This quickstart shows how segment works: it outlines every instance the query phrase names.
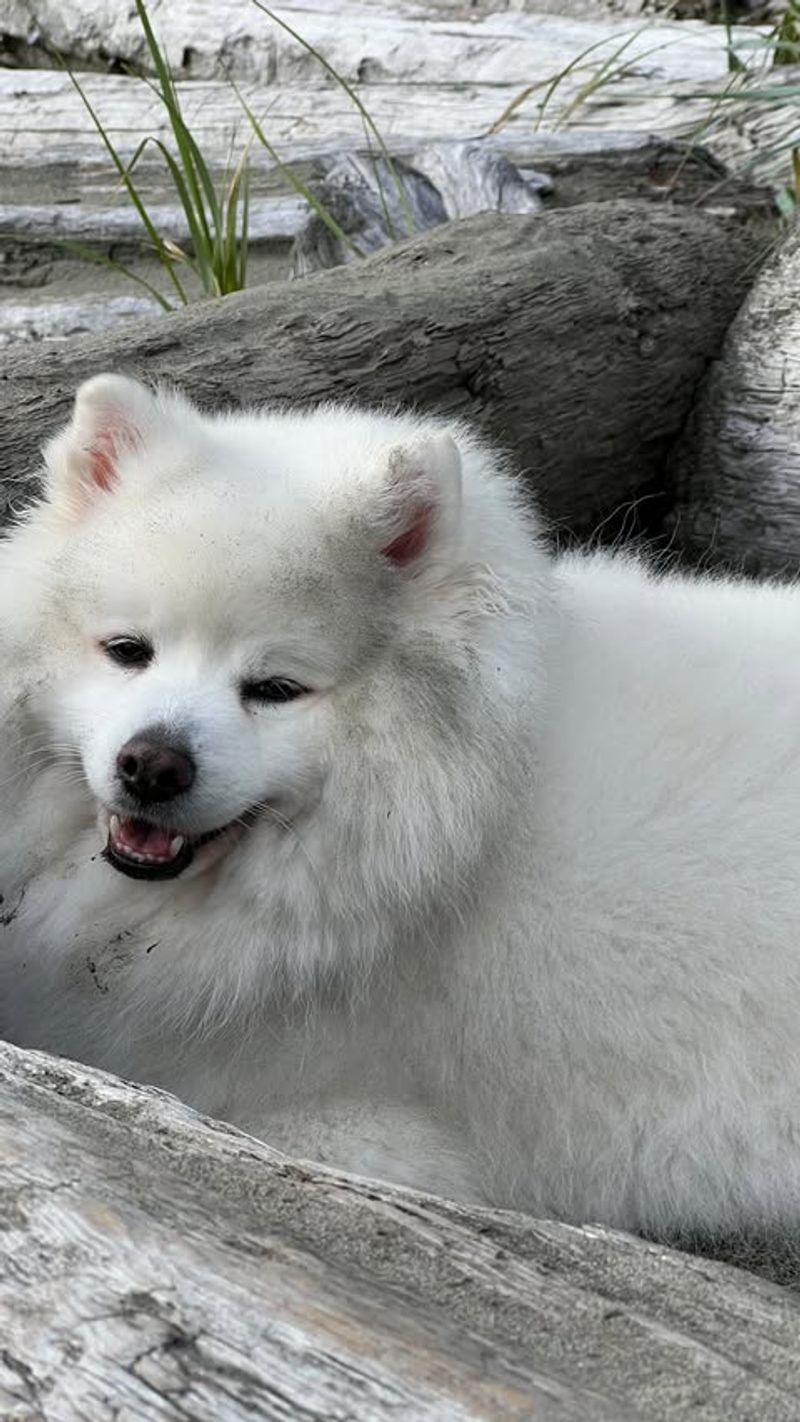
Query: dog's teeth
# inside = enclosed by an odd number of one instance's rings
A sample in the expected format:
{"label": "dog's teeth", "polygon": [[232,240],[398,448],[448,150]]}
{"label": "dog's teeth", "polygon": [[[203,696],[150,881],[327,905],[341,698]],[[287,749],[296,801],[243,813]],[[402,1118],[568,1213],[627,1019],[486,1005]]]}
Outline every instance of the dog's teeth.
{"label": "dog's teeth", "polygon": [[177,855],[183,846],[184,842],[184,836],[180,835],[176,835],[170,842],[170,853],[173,857]]}
{"label": "dog's teeth", "polygon": [[112,814],[110,818],[109,826],[111,835],[114,839],[118,836],[120,828],[120,819],[116,814]]}

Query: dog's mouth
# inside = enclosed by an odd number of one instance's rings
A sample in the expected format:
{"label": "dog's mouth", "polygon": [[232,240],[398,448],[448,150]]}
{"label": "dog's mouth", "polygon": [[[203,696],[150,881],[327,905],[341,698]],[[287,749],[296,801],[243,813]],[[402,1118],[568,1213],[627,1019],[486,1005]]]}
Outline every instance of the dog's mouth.
{"label": "dog's mouth", "polygon": [[151,880],[166,880],[178,877],[192,865],[205,869],[222,856],[243,831],[241,820],[195,836],[137,818],[110,814],[102,817],[107,823],[107,839],[102,856],[110,866],[131,878]]}

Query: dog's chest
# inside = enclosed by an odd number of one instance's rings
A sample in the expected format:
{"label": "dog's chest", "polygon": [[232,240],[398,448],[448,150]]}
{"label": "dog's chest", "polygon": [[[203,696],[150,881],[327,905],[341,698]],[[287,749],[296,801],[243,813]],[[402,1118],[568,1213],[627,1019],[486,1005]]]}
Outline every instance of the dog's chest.
{"label": "dog's chest", "polygon": [[143,900],[103,862],[96,831],[89,827],[77,836],[68,852],[43,836],[32,842],[33,851],[15,864],[5,855],[0,908],[0,1024],[7,1035],[30,1044],[50,1045],[54,1021],[61,1020],[57,1034],[61,1050],[78,1050],[70,1038],[83,1036],[82,1018],[102,1012],[111,1019],[116,1011],[130,1013],[132,992],[142,998],[140,980],[161,943],[156,924],[162,907],[158,893]]}

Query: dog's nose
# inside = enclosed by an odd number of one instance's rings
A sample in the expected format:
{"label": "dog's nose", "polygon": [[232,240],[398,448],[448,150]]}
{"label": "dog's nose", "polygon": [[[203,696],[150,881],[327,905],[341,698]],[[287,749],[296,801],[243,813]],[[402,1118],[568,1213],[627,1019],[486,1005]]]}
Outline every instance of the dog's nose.
{"label": "dog's nose", "polygon": [[118,753],[116,764],[118,777],[127,792],[141,802],[151,803],[168,801],[189,789],[195,778],[195,763],[185,747],[173,743],[164,737],[151,732],[141,734],[129,740]]}

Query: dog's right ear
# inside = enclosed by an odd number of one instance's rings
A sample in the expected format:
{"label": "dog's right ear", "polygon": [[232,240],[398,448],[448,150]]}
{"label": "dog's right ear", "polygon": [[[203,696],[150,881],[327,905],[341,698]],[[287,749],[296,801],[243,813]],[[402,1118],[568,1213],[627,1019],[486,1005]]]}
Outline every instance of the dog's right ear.
{"label": "dog's right ear", "polygon": [[157,417],[157,403],[153,394],[139,382],[119,375],[103,374],[84,382],[77,391],[72,417],[67,427],[46,446],[44,453],[47,470],[46,489],[49,502],[66,522],[76,522],[91,504],[114,489],[124,459],[142,446]]}

